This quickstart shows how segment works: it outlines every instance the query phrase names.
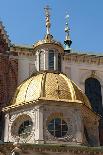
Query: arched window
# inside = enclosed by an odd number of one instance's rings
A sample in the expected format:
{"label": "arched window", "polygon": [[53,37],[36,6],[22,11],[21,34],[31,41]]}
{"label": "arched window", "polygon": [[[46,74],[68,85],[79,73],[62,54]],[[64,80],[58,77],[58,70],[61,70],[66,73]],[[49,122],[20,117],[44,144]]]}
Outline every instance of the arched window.
{"label": "arched window", "polygon": [[49,50],[48,59],[48,69],[50,70],[54,70],[54,51],[53,50]]}
{"label": "arched window", "polygon": [[94,111],[100,114],[101,115],[103,115],[102,101],[101,88],[100,82],[96,79],[91,77],[85,80],[85,92],[90,101],[92,107]]}
{"label": "arched window", "polygon": [[42,70],[44,70],[44,51],[41,51],[39,54],[39,68],[40,72]]}

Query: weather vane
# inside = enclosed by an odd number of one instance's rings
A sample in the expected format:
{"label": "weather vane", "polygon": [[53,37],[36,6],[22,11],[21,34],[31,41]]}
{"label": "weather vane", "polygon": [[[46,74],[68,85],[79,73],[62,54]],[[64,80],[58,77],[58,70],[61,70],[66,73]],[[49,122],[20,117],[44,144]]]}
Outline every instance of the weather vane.
{"label": "weather vane", "polygon": [[46,24],[47,34],[50,34],[50,29],[51,25],[50,20],[50,11],[51,9],[48,5],[44,8],[45,12]]}

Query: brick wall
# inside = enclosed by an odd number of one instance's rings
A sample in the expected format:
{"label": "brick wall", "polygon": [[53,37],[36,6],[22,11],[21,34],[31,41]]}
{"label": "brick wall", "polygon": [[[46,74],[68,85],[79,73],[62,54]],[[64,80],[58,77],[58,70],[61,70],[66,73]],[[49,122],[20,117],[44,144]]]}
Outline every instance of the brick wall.
{"label": "brick wall", "polygon": [[15,91],[17,84],[17,80],[18,74],[17,76],[18,70],[18,64],[17,60],[9,60],[9,56],[3,55],[1,55],[0,58],[0,107],[5,106],[7,105],[13,95],[13,94]]}

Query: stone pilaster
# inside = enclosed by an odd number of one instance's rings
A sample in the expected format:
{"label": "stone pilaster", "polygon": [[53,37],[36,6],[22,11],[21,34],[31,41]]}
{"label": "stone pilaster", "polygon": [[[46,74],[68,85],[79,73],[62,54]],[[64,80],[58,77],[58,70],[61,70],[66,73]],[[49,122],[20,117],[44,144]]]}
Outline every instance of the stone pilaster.
{"label": "stone pilaster", "polygon": [[79,144],[82,144],[83,140],[83,131],[82,120],[81,115],[79,110],[75,109],[74,112],[74,116],[75,130],[75,142]]}
{"label": "stone pilaster", "polygon": [[5,117],[5,125],[4,138],[4,142],[8,142],[9,138],[9,114],[6,114]]}
{"label": "stone pilaster", "polygon": [[56,60],[57,56],[56,58],[56,52],[54,52],[54,70],[57,70],[57,64]]}
{"label": "stone pilaster", "polygon": [[35,140],[37,144],[40,143],[44,143],[43,136],[43,109],[39,107],[37,107],[36,114],[36,120],[35,124],[36,122],[35,133]]}

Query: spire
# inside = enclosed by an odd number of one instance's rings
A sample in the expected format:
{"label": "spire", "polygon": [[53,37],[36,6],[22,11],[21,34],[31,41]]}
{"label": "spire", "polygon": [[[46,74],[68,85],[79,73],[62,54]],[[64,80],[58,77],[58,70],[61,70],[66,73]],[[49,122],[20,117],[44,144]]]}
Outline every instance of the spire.
{"label": "spire", "polygon": [[50,29],[51,25],[50,20],[50,13],[51,7],[50,9],[48,5],[44,8],[45,12],[46,23],[46,27],[47,35],[50,34]]}
{"label": "spire", "polygon": [[64,43],[66,45],[65,49],[68,50],[70,50],[70,45],[71,47],[72,42],[70,38],[70,34],[68,33],[70,33],[69,22],[69,15],[67,14],[65,18],[66,18],[66,23],[65,27],[66,37]]}

